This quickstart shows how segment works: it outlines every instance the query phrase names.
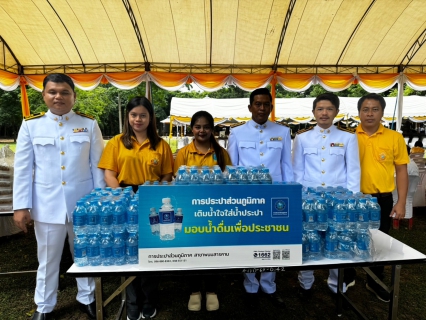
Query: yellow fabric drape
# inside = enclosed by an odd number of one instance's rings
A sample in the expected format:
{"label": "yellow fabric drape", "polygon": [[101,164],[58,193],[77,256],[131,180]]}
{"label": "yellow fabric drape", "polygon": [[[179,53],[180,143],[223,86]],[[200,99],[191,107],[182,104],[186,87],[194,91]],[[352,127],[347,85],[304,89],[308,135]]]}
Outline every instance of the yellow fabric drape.
{"label": "yellow fabric drape", "polygon": [[20,79],[18,75],[7,72],[0,70],[0,89],[7,91],[11,91],[16,89],[19,85],[20,83]]}
{"label": "yellow fabric drape", "polygon": [[227,80],[229,76],[228,74],[191,74],[190,76],[191,80],[201,88],[206,91],[216,90],[222,88],[227,82]]}
{"label": "yellow fabric drape", "polygon": [[21,76],[20,78],[21,96],[21,101],[22,113],[24,117],[28,116],[30,115],[30,111],[28,97],[26,89],[26,85],[27,83],[25,79],[25,77]]}
{"label": "yellow fabric drape", "polygon": [[314,74],[286,74],[279,72],[277,72],[277,81],[285,90],[294,91],[300,92],[305,90],[311,86],[314,79]]}
{"label": "yellow fabric drape", "polygon": [[273,78],[273,72],[268,73],[270,74],[233,74],[232,77],[233,81],[236,85],[244,90],[248,91],[252,91],[258,88],[263,87],[264,87],[270,83]]}
{"label": "yellow fabric drape", "polygon": [[407,84],[412,87],[416,90],[426,90],[426,75],[424,74],[405,74],[405,75],[407,79]]}
{"label": "yellow fabric drape", "polygon": [[328,75],[317,75],[318,80],[321,85],[330,91],[339,91],[343,90],[347,88],[352,84],[355,79],[355,77],[351,74],[347,75],[343,74],[336,74],[330,75],[326,74]]}
{"label": "yellow fabric drape", "polygon": [[41,92],[43,88],[43,81],[46,76],[47,75],[26,75],[25,78],[27,82],[27,84],[33,88],[34,89]]}
{"label": "yellow fabric drape", "polygon": [[398,73],[393,73],[395,74],[358,74],[358,78],[360,81],[360,85],[364,84],[367,88],[372,89],[382,89],[391,87],[395,84],[397,80],[399,75]]}

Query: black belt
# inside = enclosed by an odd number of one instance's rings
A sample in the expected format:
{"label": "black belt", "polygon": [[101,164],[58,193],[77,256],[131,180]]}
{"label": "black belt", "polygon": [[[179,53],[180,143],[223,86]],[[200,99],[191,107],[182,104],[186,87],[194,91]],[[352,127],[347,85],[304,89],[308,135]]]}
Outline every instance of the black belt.
{"label": "black belt", "polygon": [[138,187],[140,186],[136,185],[133,185],[122,183],[120,183],[120,187],[124,188],[130,186],[132,187],[134,193],[136,193],[138,191]]}
{"label": "black belt", "polygon": [[383,198],[392,196],[392,193],[390,192],[386,192],[388,193],[375,193],[370,195],[377,198]]}

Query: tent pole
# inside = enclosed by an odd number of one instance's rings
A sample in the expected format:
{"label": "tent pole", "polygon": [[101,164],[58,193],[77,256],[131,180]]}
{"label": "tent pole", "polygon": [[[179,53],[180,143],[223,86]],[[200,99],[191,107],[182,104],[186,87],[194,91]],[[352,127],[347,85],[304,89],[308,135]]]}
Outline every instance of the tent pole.
{"label": "tent pole", "polygon": [[273,108],[270,115],[270,118],[272,122],[275,122],[275,105],[276,91],[276,87],[277,81],[275,73],[271,82],[271,88],[272,102]]}
{"label": "tent pole", "polygon": [[27,84],[26,80],[24,76],[21,76],[20,79],[21,98],[21,102],[22,112],[23,116],[26,117],[30,115],[30,111],[28,97],[26,89],[26,84]]}
{"label": "tent pole", "polygon": [[402,120],[403,103],[404,87],[404,76],[403,72],[401,72],[398,79],[398,93],[397,112],[397,122],[396,131],[401,132]]}

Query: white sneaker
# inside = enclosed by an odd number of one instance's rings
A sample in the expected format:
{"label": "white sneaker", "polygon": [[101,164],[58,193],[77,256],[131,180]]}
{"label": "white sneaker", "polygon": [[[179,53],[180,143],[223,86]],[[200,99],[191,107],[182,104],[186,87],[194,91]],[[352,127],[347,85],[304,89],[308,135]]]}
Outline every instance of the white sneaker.
{"label": "white sneaker", "polygon": [[206,296],[206,307],[207,311],[215,311],[219,309],[219,302],[216,294],[214,293],[207,293]]}
{"label": "white sneaker", "polygon": [[201,294],[202,293],[198,292],[190,295],[190,298],[188,302],[188,310],[191,311],[200,311],[201,309]]}

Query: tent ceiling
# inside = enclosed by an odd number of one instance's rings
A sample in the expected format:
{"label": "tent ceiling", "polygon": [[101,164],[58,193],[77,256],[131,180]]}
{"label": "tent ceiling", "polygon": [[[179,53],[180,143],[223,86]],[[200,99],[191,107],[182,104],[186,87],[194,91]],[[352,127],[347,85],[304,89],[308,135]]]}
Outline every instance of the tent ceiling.
{"label": "tent ceiling", "polygon": [[291,73],[394,73],[406,68],[412,72],[426,72],[426,6],[424,0],[277,0],[252,1],[248,0],[89,0],[13,0],[0,0],[0,69],[18,74],[44,74],[50,72],[83,73],[94,72],[150,71],[164,71],[202,73],[267,73],[273,70]]}

